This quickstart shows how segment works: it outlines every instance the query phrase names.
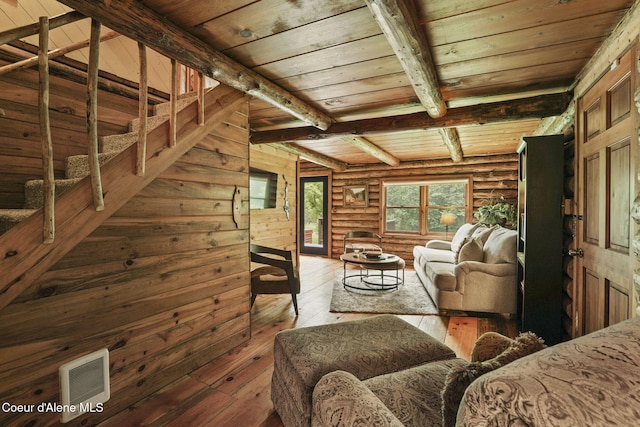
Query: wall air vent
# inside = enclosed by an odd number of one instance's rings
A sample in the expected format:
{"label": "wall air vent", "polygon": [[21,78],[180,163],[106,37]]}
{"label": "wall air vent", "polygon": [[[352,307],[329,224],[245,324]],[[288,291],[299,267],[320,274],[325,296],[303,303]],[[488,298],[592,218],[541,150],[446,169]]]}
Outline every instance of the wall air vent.
{"label": "wall air vent", "polygon": [[103,349],[71,361],[59,367],[59,373],[61,389],[62,423],[67,422],[87,412],[102,412],[104,403],[110,398],[109,353],[107,349]]}

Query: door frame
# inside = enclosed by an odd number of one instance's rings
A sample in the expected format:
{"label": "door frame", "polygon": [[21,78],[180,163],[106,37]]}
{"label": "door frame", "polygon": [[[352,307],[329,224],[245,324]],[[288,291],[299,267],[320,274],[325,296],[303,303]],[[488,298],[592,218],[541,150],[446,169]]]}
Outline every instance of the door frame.
{"label": "door frame", "polygon": [[[326,171],[310,172],[299,172],[298,192],[299,198],[298,202],[299,210],[299,215],[298,220],[299,224],[298,229],[299,236],[298,241],[298,252],[301,254],[308,254],[331,257],[332,251],[332,231],[331,222],[332,200],[332,175],[330,170]],[[315,178],[322,181],[326,180],[326,190],[324,210],[324,215],[325,219],[324,223],[326,234],[323,247],[317,250],[305,248],[304,243],[304,215],[303,180],[310,180]]]}

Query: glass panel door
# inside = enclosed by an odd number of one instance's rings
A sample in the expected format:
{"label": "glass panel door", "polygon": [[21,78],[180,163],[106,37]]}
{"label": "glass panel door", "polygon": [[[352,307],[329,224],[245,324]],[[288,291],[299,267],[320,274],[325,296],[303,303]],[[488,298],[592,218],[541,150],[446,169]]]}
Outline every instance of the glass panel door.
{"label": "glass panel door", "polygon": [[329,239],[328,232],[328,176],[300,177],[301,200],[300,219],[301,253],[324,255],[328,255],[328,243]]}

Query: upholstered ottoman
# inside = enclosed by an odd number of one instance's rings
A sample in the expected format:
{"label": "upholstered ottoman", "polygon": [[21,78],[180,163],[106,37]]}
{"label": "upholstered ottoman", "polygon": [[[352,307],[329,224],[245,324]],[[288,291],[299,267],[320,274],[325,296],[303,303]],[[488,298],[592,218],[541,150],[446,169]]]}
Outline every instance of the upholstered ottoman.
{"label": "upholstered ottoman", "polygon": [[272,400],[275,408],[286,427],[311,426],[311,399],[314,388],[319,379],[328,373],[337,370],[347,371],[360,379],[366,379],[386,373],[393,372],[432,361],[454,358],[455,354],[450,348],[412,325],[393,315],[380,315],[360,320],[288,330],[278,333],[275,338],[274,349],[274,371],[272,379]]}

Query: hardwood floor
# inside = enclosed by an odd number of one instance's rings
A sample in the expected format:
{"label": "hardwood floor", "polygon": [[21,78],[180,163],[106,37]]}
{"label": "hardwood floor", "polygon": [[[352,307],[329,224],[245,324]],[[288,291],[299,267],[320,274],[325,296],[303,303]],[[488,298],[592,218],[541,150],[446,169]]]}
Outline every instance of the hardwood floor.
{"label": "hardwood floor", "polygon": [[[301,314],[295,317],[290,295],[259,295],[252,310],[251,328],[252,336],[248,344],[197,370],[124,413],[105,422],[101,426],[141,425],[162,426],[241,426],[282,427],[282,422],[274,411],[270,398],[270,384],[273,367],[273,338],[277,332],[286,329],[351,320],[367,317],[372,314],[329,313],[329,307],[335,270],[341,266],[341,261],[311,256],[302,256],[300,269],[302,289],[298,299]],[[487,331],[496,331],[512,337],[517,334],[515,322],[500,318],[451,317],[409,315],[400,317],[442,341],[454,350],[459,357],[468,359],[474,342],[478,336]]]}

